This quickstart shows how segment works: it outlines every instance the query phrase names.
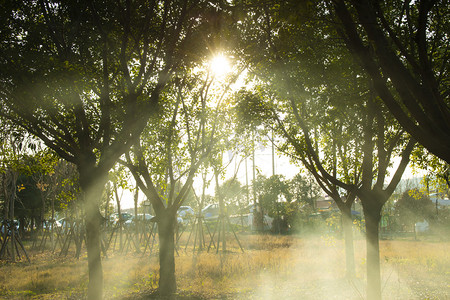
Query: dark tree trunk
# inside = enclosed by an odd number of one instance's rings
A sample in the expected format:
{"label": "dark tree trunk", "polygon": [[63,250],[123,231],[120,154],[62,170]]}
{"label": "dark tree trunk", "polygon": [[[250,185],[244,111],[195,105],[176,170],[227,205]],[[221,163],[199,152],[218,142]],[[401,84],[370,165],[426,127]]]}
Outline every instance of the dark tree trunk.
{"label": "dark tree trunk", "polygon": [[134,195],[134,215],[135,219],[134,225],[135,233],[136,245],[138,245],[136,249],[136,250],[139,254],[140,251],[139,240],[139,234],[141,227],[141,220],[138,219],[138,209],[139,189],[136,185],[136,187]]}
{"label": "dark tree trunk", "polygon": [[97,203],[89,203],[89,198],[87,198],[85,207],[86,211],[85,224],[86,222],[86,236],[89,276],[88,295],[88,299],[102,299],[103,281],[100,244],[100,227],[99,208]]}
{"label": "dark tree trunk", "polygon": [[174,214],[166,210],[164,212],[158,215],[158,230],[160,245],[159,253],[160,267],[159,292],[161,296],[169,296],[175,293],[177,288],[175,274],[175,248],[174,237],[176,222],[175,214]]}
{"label": "dark tree trunk", "polygon": [[345,248],[346,260],[346,274],[347,278],[354,278],[355,276],[354,248],[353,239],[353,232],[352,228],[353,226],[353,222],[351,212],[351,206],[346,206],[341,210],[342,214],[342,223],[344,235]]}
{"label": "dark tree trunk", "polygon": [[102,177],[96,172],[91,169],[90,172],[84,172],[80,169],[80,184],[84,198],[85,219],[86,233],[86,240],[88,263],[89,282],[88,287],[88,300],[97,300],[102,299],[103,287],[103,275],[101,257],[100,234],[101,215],[100,213],[99,204],[104,186],[106,176]]}
{"label": "dark tree trunk", "polygon": [[[45,213],[46,209],[45,196],[42,194],[44,194],[40,189],[40,194],[42,203],[41,212],[41,216],[40,216],[42,221],[45,222]],[[47,229],[48,231],[49,225],[52,223],[47,223]]]}
{"label": "dark tree trunk", "polygon": [[[10,213],[11,231],[10,229],[11,238],[10,236],[11,242],[11,253],[12,261],[15,262],[15,247],[14,249],[15,241],[15,226],[14,219],[15,201],[16,193],[15,189],[16,185],[16,181],[14,180],[13,185],[14,183],[13,192],[10,199]],[[7,232],[6,228],[5,231],[6,232]]]}
{"label": "dark tree trunk", "polygon": [[382,206],[372,205],[365,205],[364,201],[362,201],[365,219],[366,237],[367,280],[367,290],[366,292],[368,300],[377,300],[381,299],[381,280],[379,246],[379,224],[381,217],[381,210]]}

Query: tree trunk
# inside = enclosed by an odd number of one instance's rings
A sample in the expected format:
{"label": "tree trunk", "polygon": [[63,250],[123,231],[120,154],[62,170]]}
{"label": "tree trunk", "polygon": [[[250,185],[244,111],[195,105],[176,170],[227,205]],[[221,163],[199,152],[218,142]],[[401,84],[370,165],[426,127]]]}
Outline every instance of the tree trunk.
{"label": "tree trunk", "polygon": [[13,170],[12,175],[10,202],[10,208],[11,236],[11,253],[12,261],[15,262],[15,234],[16,234],[14,218],[15,214],[15,203],[17,192],[17,184],[18,172]]}
{"label": "tree trunk", "polygon": [[53,220],[51,228],[51,246],[53,250],[54,248],[54,239],[55,227],[56,223],[54,222],[55,220],[55,216],[54,201],[54,197],[52,197],[51,204],[51,219]]}
{"label": "tree trunk", "polygon": [[355,268],[354,255],[353,232],[353,222],[351,212],[351,206],[345,206],[342,211],[342,223],[344,235],[345,248],[346,260],[346,274],[347,278],[352,279],[350,278],[355,278]]}
{"label": "tree trunk", "polygon": [[175,293],[177,288],[175,274],[175,249],[174,236],[176,219],[174,214],[165,210],[164,213],[158,215],[158,230],[160,245],[159,253],[160,267],[159,292],[161,296],[169,296]]}
{"label": "tree trunk", "polygon": [[101,177],[91,170],[89,173],[80,171],[80,178],[85,179],[79,181],[84,198],[86,237],[88,264],[89,281],[88,288],[88,300],[97,300],[102,299],[103,287],[103,275],[101,257],[100,234],[101,217],[99,205],[105,182]]}
{"label": "tree trunk", "polygon": [[[14,182],[14,186],[13,191],[15,192],[11,195],[10,202],[10,222],[11,244],[11,256],[12,262],[15,262],[15,247],[14,249],[15,243],[15,230],[14,215],[15,205],[14,207],[16,194],[15,189],[15,180]],[[6,228],[5,231],[7,232]]]}
{"label": "tree trunk", "polygon": [[111,188],[110,183],[109,181],[106,185],[106,200],[105,211],[105,215],[104,215],[106,219],[105,226],[109,227],[110,225],[110,216],[109,209],[111,193]]}
{"label": "tree trunk", "polygon": [[138,219],[138,207],[139,189],[137,185],[136,186],[136,187],[134,195],[134,226],[136,243],[137,247],[136,250],[139,254],[140,250],[140,239],[139,234],[141,226],[141,220]]}
{"label": "tree trunk", "polygon": [[367,300],[377,300],[381,299],[381,277],[380,266],[379,243],[379,224],[381,217],[381,207],[364,205],[364,201],[362,201],[365,219],[366,237],[366,248],[367,254],[366,258],[367,262]]}
{"label": "tree trunk", "polygon": [[[45,222],[45,210],[46,212],[45,197],[43,191],[40,190],[41,202],[42,200],[41,214],[40,216],[42,221]],[[51,220],[49,224],[49,222],[46,222],[47,226],[47,231],[52,225]]]}

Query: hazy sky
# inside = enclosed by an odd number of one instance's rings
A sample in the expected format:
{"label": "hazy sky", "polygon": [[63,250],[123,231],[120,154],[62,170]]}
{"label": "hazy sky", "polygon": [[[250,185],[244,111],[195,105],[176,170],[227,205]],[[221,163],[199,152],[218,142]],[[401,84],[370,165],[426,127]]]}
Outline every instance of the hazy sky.
{"label": "hazy sky", "polygon": [[[273,172],[272,165],[272,150],[270,145],[265,147],[261,146],[255,152],[255,164],[260,173],[267,177],[271,176]],[[285,179],[289,179],[296,175],[301,169],[300,167],[290,162],[287,157],[275,151],[275,173],[280,174],[285,176]],[[121,207],[125,209],[134,207],[133,198],[133,194],[129,191],[124,191],[121,203]],[[229,164],[224,181],[233,177],[238,165],[237,159],[233,157],[233,161]],[[243,160],[238,169],[237,178],[242,185],[246,185],[245,164]],[[252,158],[247,158],[247,164],[248,184],[251,184],[253,177],[252,167],[253,163]],[[406,168],[403,178],[410,178],[417,176],[424,175],[421,171],[414,173],[410,167]],[[201,178],[197,177],[194,183],[194,188],[199,196],[200,195],[202,186]],[[210,195],[214,195],[215,185],[214,179],[205,192]],[[224,153],[224,165],[232,157],[232,153]],[[145,200],[145,195],[141,192],[139,195],[139,202]],[[395,166],[401,161],[397,158]],[[213,174],[211,174],[208,179],[212,179]],[[391,171],[391,176],[394,174]]]}
{"label": "hazy sky", "polygon": [[[260,173],[267,177],[271,176],[273,172],[272,163],[272,150],[270,146],[266,147],[260,146],[255,153],[255,164]],[[289,179],[296,175],[301,169],[297,166],[291,164],[286,156],[280,154],[275,152],[275,173],[284,175],[286,179]],[[121,207],[125,209],[134,207],[133,194],[129,191],[124,191],[122,196]],[[230,164],[229,164],[225,178],[227,180],[233,177],[239,163],[234,157]],[[246,185],[245,164],[243,160],[238,169],[237,178],[242,185]],[[253,178],[252,166],[253,168],[253,160],[250,158],[247,159],[247,166],[248,182],[250,185]],[[198,195],[200,195],[202,186],[201,178],[195,178],[194,187]],[[211,180],[211,183],[207,189],[206,193],[212,195],[214,194],[215,186],[214,180]],[[225,153],[224,158],[224,165],[232,157],[231,153]],[[139,195],[139,202],[145,200],[145,195],[141,192]],[[212,173],[209,178],[212,178]],[[220,182],[221,185],[224,182]]]}

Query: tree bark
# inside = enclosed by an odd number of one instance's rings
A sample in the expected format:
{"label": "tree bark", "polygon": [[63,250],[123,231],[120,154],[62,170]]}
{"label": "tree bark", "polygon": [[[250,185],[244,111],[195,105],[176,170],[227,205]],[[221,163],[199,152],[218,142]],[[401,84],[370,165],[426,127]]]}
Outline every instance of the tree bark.
{"label": "tree bark", "polygon": [[174,235],[176,223],[175,215],[169,211],[166,210],[158,216],[158,230],[160,245],[159,253],[160,267],[159,292],[161,296],[169,296],[175,293],[177,288],[176,284],[175,269],[175,250]]}
{"label": "tree bark", "polygon": [[98,176],[97,172],[85,172],[80,169],[80,184],[84,199],[86,236],[86,240],[88,263],[88,267],[89,279],[87,300],[97,300],[102,299],[103,289],[103,275],[101,257],[100,234],[101,217],[99,203],[102,195],[102,191],[104,187],[105,181],[102,176]]}
{"label": "tree bark", "polygon": [[99,213],[97,204],[92,204],[90,205],[86,205],[86,233],[87,241],[86,239],[87,248],[88,264],[89,274],[88,297],[89,300],[102,299],[103,283],[103,278],[101,258],[100,237],[100,218],[98,217]]}
{"label": "tree bark", "polygon": [[138,209],[139,189],[137,185],[136,186],[134,196],[134,225],[136,244],[138,246],[136,249],[136,250],[139,254],[140,250],[139,243],[139,235],[141,228],[141,222],[143,225],[144,220],[140,220],[138,217]]}
{"label": "tree bark", "polygon": [[364,201],[362,201],[365,219],[366,237],[366,248],[367,254],[366,258],[367,268],[367,289],[366,294],[368,300],[377,300],[381,299],[381,275],[380,266],[379,243],[379,224],[381,217],[381,210],[382,206],[365,205]]}
{"label": "tree bark", "polygon": [[342,223],[344,235],[345,248],[346,260],[346,274],[347,278],[352,279],[350,278],[355,278],[355,268],[354,255],[353,232],[352,228],[353,226],[353,222],[351,212],[351,206],[345,206],[342,210]]}

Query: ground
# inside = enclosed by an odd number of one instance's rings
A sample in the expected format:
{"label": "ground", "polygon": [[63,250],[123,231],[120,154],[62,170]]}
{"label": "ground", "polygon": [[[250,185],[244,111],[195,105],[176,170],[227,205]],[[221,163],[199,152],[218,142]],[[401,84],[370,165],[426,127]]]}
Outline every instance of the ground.
{"label": "ground", "polygon": [[[180,245],[176,259],[176,269],[178,292],[174,299],[364,299],[365,275],[365,244],[363,239],[356,239],[355,244],[355,260],[357,267],[357,278],[350,280],[345,278],[345,259],[342,240],[330,236],[310,237],[263,235],[241,235],[240,240],[244,248],[244,254],[232,238],[227,242],[227,252],[213,248],[208,251],[193,251],[192,246],[187,247]],[[380,241],[382,270],[383,299],[450,299],[450,242],[428,240],[384,240]],[[0,262],[0,297],[6,299],[84,299],[87,285],[87,260],[84,252],[78,260],[70,253],[66,256],[49,251],[29,252],[31,263],[22,260],[16,263]],[[113,252],[103,259],[103,265],[105,284],[104,294],[106,299],[157,299],[158,267],[157,255],[154,248],[151,254],[147,252],[143,255],[130,251],[126,253]]]}

